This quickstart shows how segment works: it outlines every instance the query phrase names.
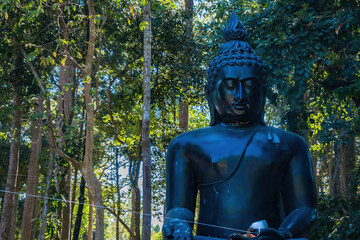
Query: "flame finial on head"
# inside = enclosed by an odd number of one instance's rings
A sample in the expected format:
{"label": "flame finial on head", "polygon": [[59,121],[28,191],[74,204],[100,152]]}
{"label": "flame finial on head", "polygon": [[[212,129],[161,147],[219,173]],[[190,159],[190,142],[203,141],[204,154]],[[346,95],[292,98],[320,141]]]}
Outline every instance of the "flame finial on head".
{"label": "flame finial on head", "polygon": [[223,35],[226,41],[237,40],[241,41],[245,41],[247,37],[247,32],[245,27],[241,21],[239,20],[234,11],[233,11],[229,20],[226,26],[223,31]]}

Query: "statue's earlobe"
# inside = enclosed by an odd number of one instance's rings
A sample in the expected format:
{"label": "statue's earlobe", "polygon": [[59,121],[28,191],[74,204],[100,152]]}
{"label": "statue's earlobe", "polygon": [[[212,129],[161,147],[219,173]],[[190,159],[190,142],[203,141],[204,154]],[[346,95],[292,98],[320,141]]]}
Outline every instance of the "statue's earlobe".
{"label": "statue's earlobe", "polygon": [[214,126],[216,123],[216,111],[211,99],[211,92],[210,94],[207,88],[206,90],[206,96],[208,103],[210,114],[210,126]]}
{"label": "statue's earlobe", "polygon": [[216,123],[216,112],[214,107],[209,101],[209,105],[208,103],[209,107],[210,113],[210,126],[214,126]]}

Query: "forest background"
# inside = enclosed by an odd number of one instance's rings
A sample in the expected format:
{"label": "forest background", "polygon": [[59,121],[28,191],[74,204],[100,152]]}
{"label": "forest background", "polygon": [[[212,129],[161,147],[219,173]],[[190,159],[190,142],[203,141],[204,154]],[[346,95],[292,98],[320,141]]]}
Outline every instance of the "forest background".
{"label": "forest background", "polygon": [[230,1],[206,0],[152,0],[99,0],[57,0],[0,0],[0,192],[1,208],[0,239],[151,239],[161,239],[161,223],[165,201],[165,151],[172,138],[183,132],[209,125],[209,116],[204,90],[207,66],[217,52],[222,41],[222,30],[233,9],[243,22],[249,33],[248,41],[266,63],[269,86],[265,116],[267,124],[298,133],[307,140],[310,148],[319,196],[319,223],[311,239],[360,239],[360,233],[360,64],[360,2],[356,0],[315,0],[299,1],[236,0]]}

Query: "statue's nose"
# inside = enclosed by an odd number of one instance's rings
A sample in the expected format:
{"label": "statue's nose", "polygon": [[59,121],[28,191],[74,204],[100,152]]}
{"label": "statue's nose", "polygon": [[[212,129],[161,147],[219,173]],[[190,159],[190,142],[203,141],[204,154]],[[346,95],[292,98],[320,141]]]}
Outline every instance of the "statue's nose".
{"label": "statue's nose", "polygon": [[237,86],[235,91],[234,100],[240,102],[244,100],[245,100],[246,96],[246,93],[243,87],[243,83],[239,81],[238,86]]}

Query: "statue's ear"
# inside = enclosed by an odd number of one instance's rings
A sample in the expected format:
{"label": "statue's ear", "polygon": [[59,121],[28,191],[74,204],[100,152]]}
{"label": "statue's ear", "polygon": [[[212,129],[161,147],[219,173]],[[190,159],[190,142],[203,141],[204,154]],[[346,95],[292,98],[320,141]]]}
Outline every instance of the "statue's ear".
{"label": "statue's ear", "polygon": [[216,111],[212,101],[212,96],[211,98],[212,92],[208,91],[208,88],[206,91],[206,96],[208,103],[210,114],[210,126],[212,126],[216,124]]}
{"label": "statue's ear", "polygon": [[214,106],[209,102],[210,118],[210,126],[214,126],[216,123],[216,112]]}
{"label": "statue's ear", "polygon": [[265,108],[264,110],[265,106],[267,93],[268,88],[268,84],[266,81],[263,85],[263,99],[261,108],[260,117],[260,124],[262,125],[266,125],[264,118]]}

